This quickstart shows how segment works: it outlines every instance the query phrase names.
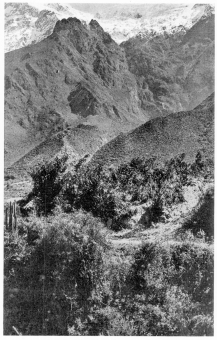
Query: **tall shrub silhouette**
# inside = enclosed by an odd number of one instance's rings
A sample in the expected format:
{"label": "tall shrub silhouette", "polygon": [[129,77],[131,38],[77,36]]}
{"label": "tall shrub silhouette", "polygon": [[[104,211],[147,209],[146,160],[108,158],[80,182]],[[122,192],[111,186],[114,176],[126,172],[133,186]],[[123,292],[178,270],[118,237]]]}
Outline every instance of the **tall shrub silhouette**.
{"label": "tall shrub silhouette", "polygon": [[47,215],[51,213],[54,208],[56,204],[56,198],[60,192],[63,184],[63,180],[62,175],[66,169],[66,162],[69,156],[65,154],[59,158],[58,156],[53,160],[49,162],[45,162],[33,169],[30,174],[32,178],[33,182],[33,188],[32,193],[35,200],[37,210],[38,214]]}

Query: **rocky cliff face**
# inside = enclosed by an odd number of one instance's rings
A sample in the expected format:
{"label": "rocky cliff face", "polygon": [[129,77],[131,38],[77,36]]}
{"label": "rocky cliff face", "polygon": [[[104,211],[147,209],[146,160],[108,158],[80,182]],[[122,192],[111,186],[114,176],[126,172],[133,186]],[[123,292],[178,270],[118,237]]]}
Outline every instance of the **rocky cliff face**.
{"label": "rocky cliff face", "polygon": [[140,88],[139,95],[142,103],[142,107],[147,110],[158,110],[158,115],[164,115],[176,111],[193,109],[197,105],[214,91],[214,16],[210,11],[186,31],[183,29],[178,32],[170,34],[166,33],[151,37],[143,37],[140,35],[121,44],[125,49],[130,71],[136,75],[138,84]]}
{"label": "rocky cliff face", "polygon": [[141,109],[137,91],[137,86],[135,78],[129,71],[124,52],[101,27],[96,21],[92,20],[88,26],[75,18],[70,18],[58,21],[51,35],[39,43],[6,54],[5,61],[5,126],[6,164],[10,164],[47,138],[54,134],[69,128],[74,128],[79,124],[88,125],[96,127],[95,133],[98,137],[100,146],[103,140],[108,140],[119,132],[133,127],[148,119],[148,115]]}

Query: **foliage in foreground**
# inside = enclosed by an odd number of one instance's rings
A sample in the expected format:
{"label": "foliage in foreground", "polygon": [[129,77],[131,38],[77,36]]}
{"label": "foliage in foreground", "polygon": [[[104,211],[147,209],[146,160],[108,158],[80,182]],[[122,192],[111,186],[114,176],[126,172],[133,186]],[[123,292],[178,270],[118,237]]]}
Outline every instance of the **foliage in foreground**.
{"label": "foliage in foreground", "polygon": [[108,245],[102,224],[90,215],[80,212],[73,214],[66,214],[60,213],[46,219],[42,218],[33,218],[23,222],[23,226],[19,235],[5,234],[5,270],[4,334],[13,334],[13,326],[24,335],[165,335],[213,335],[213,249],[203,242],[194,243],[195,237],[192,235],[181,242],[174,242],[170,244],[146,243],[136,251],[126,249],[115,251]]}
{"label": "foliage in foreground", "polygon": [[[146,243],[136,251],[131,249],[114,250],[107,242],[103,224],[112,219],[111,229],[118,230],[124,227],[121,220],[130,217],[131,208],[149,202],[153,221],[158,221],[165,206],[170,206],[183,200],[183,187],[190,184],[197,177],[209,176],[209,166],[203,162],[199,153],[192,165],[185,163],[183,154],[170,160],[163,166],[159,166],[154,159],[143,161],[137,158],[116,168],[86,167],[76,166],[72,172],[66,172],[67,155],[37,167],[32,173],[34,187],[29,197],[34,197],[39,217],[29,217],[19,222],[19,234],[5,233],[5,244],[4,333],[8,335],[14,334],[14,330],[24,335],[152,335],[213,335],[213,250],[205,241],[205,232],[199,240],[189,229],[196,233],[201,227],[201,216],[205,224],[213,194],[208,195],[199,209],[185,222],[179,242],[175,241],[166,244]],[[212,233],[211,221],[208,232]]]}
{"label": "foliage in foreground", "polygon": [[[83,320],[88,314],[90,303],[94,302],[93,294],[100,285],[102,272],[102,256],[105,243],[103,234],[99,231],[103,227],[90,216],[77,213],[71,216],[63,215],[51,220],[33,219],[29,232],[24,226],[22,231],[23,235],[13,236],[9,234],[5,244],[5,291],[6,301],[5,322],[6,334],[13,324],[24,334],[66,334],[68,326],[75,315]],[[34,242],[28,234],[37,234]]]}

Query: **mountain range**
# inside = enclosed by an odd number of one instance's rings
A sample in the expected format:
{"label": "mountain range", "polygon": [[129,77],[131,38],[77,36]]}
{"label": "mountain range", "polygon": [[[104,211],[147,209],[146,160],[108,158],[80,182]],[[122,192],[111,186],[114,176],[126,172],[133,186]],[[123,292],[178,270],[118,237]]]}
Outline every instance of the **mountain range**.
{"label": "mountain range", "polygon": [[[93,159],[106,161],[104,150],[108,150],[108,160],[112,149],[116,161],[120,150],[120,160],[125,159],[125,152],[119,142],[116,152],[113,145],[118,141],[127,147],[130,138],[135,135],[132,149],[129,145],[129,157],[136,149],[136,138],[141,141],[140,135],[148,124],[161,134],[166,133],[162,126],[169,124],[170,128],[176,132],[177,118],[186,127],[190,111],[193,118],[189,122],[192,131],[201,131],[202,122],[199,118],[200,128],[196,123],[195,112],[202,112],[209,122],[213,120],[206,113],[212,111],[210,95],[214,92],[214,9],[213,5],[174,4],[146,5],[96,4],[30,4],[6,3],[5,8],[5,85],[5,165],[10,171],[21,174],[43,157],[48,158],[65,149],[74,159],[88,154],[92,155],[105,144],[110,143],[96,153]],[[143,140],[137,149],[140,150],[146,138],[153,140],[145,131]],[[212,135],[211,123],[207,124],[208,136]],[[212,149],[212,138],[210,137],[210,148]],[[198,105],[208,97],[207,102]],[[200,148],[202,142],[194,145]],[[147,152],[153,153],[152,146]]]}
{"label": "mountain range", "polygon": [[214,13],[214,5],[204,4],[178,4],[172,3],[150,4],[123,4],[119,3],[115,4],[88,4],[82,3],[78,4],[72,3],[68,4],[48,3],[34,3],[5,3],[5,51],[8,52],[15,49],[39,42],[51,34],[56,22],[64,18],[75,17],[88,24],[92,19],[96,19],[106,32],[108,32],[118,44],[131,38],[137,35],[147,36],[148,37],[166,33],[173,34],[176,32],[188,30],[202,18]]}

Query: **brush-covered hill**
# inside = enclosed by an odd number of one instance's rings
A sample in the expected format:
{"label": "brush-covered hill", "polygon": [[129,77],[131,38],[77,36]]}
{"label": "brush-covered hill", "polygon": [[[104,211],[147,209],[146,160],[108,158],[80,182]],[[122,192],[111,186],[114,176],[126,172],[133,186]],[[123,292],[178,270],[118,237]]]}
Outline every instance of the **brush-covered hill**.
{"label": "brush-covered hill", "polygon": [[138,157],[144,159],[148,159],[155,156],[160,161],[164,161],[169,159],[182,153],[186,154],[186,160],[190,162],[195,159],[196,152],[200,150],[205,159],[209,159],[213,161],[214,155],[214,93],[194,109],[190,111],[174,113],[164,117],[159,117],[151,120],[130,132],[126,134],[122,134],[105,145],[93,156],[92,163],[97,163],[107,165],[124,163]]}
{"label": "brush-covered hill", "polygon": [[[92,20],[88,26],[75,18],[68,18],[57,22],[53,32],[50,36],[39,43],[10,52],[5,54],[5,163],[6,167],[11,165],[40,145],[61,132],[63,137],[67,136],[69,143],[77,149],[88,149],[90,130],[94,140],[94,151],[106,141],[110,140],[121,131],[127,131],[149,119],[149,113],[142,110],[138,96],[135,77],[129,71],[124,52],[101,27],[96,21]],[[75,134],[79,138],[72,138]],[[79,137],[81,132],[83,138]]]}

